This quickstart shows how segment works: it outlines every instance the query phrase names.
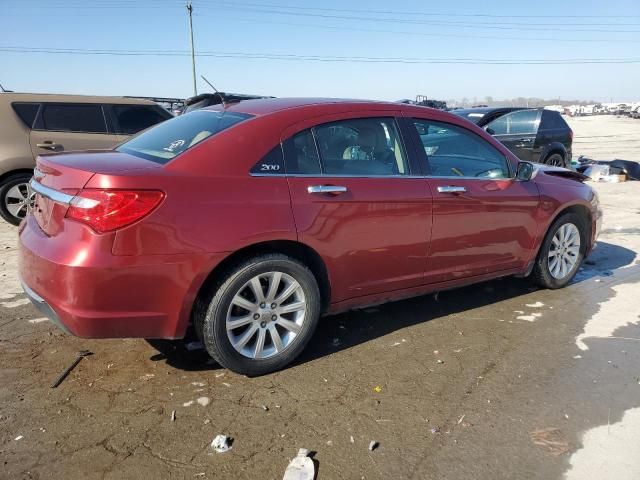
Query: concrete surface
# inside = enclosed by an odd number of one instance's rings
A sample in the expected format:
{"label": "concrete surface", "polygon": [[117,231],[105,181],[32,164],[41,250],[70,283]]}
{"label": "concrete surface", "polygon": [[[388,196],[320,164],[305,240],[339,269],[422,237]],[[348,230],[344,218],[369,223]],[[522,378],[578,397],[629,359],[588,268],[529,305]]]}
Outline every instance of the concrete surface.
{"label": "concrete surface", "polygon": [[[570,287],[555,291],[533,289],[526,280],[506,279],[323,319],[309,350],[293,368],[252,380],[212,366],[200,353],[161,355],[143,340],[89,341],[65,336],[41,317],[24,298],[15,275],[16,229],[0,223],[0,478],[13,479],[257,479],[280,479],[289,461],[302,446],[315,452],[319,479],[612,479],[640,479],[640,311],[637,300],[640,295],[640,182],[596,185],[605,209],[605,220],[599,246]],[[57,390],[48,387],[82,348],[92,351]],[[215,454],[209,445],[218,433],[234,437],[231,452]],[[367,447],[372,440],[380,443],[372,453]]]}
{"label": "concrete surface", "polygon": [[574,159],[581,155],[600,160],[606,160],[619,159],[640,161],[640,119],[634,119],[624,116],[618,117],[611,115],[604,116],[564,117],[574,132],[573,153]]}

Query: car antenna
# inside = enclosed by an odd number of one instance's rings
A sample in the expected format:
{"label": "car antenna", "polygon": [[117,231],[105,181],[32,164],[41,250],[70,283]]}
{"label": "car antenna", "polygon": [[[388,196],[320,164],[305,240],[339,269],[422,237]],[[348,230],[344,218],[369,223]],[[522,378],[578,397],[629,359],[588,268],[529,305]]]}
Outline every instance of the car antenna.
{"label": "car antenna", "polygon": [[223,108],[226,108],[227,105],[226,105],[224,97],[213,85],[212,83],[208,81],[204,75],[201,75],[201,77],[214,91],[219,97],[221,100]]}

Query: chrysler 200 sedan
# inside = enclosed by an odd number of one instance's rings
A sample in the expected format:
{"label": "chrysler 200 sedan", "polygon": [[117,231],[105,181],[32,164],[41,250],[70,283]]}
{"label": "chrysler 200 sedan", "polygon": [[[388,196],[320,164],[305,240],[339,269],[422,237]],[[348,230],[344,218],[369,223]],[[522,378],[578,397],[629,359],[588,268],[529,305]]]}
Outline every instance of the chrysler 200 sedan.
{"label": "chrysler 200 sedan", "polygon": [[168,121],[146,131],[112,150],[39,156],[31,185],[36,201],[20,229],[21,259],[20,272],[24,289],[35,305],[65,332],[85,338],[127,337],[181,339],[192,327],[212,357],[223,366],[249,376],[279,370],[294,360],[310,341],[320,316],[510,275],[527,276],[547,289],[567,286],[594,245],[602,220],[597,196],[577,172],[519,161],[513,154],[480,128],[455,115],[422,107],[387,103],[314,99],[262,99],[204,109]]}

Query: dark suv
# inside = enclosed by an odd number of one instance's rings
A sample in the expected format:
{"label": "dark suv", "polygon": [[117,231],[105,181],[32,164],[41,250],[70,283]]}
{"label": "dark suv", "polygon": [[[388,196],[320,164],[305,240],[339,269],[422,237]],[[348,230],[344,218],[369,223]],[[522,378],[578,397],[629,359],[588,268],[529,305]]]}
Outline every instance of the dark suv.
{"label": "dark suv", "polygon": [[557,166],[566,167],[570,166],[573,132],[559,113],[541,108],[531,109],[507,107],[503,108],[478,108],[454,110],[453,113],[475,123],[492,135],[522,160]]}

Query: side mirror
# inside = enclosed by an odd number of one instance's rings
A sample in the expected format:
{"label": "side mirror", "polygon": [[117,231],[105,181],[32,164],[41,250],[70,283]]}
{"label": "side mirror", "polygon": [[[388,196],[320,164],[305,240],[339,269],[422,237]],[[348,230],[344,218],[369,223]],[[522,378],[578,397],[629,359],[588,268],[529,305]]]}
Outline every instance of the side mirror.
{"label": "side mirror", "polygon": [[516,174],[516,180],[521,181],[528,181],[532,178],[535,168],[532,163],[522,161],[518,163]]}

